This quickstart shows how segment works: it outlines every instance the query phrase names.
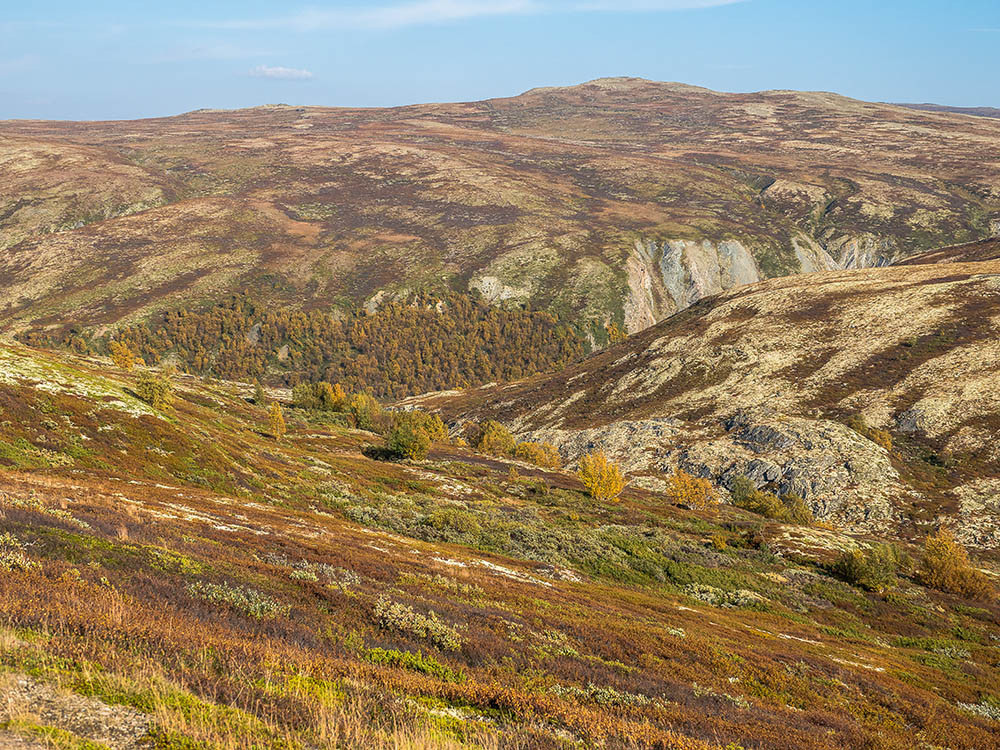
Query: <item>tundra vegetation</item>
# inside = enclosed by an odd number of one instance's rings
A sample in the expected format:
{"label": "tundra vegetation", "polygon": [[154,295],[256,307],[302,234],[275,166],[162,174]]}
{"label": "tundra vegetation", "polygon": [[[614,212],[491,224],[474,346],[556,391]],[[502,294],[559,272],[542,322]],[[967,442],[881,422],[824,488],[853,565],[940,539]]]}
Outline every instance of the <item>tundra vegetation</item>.
{"label": "tundra vegetation", "polygon": [[[173,311],[201,314],[224,295],[244,292],[271,311],[288,304],[309,311],[338,309],[354,325],[352,310],[384,305],[417,292],[433,298],[477,288],[489,301],[556,314],[599,345],[617,340],[727,286],[816,269],[871,267],[937,247],[989,237],[1000,210],[1000,171],[993,156],[1000,129],[997,119],[920,111],[824,94],[783,91],[731,94],[637,79],[605,79],[567,88],[548,88],[488,101],[377,109],[271,106],[119,123],[14,121],[0,123],[0,249],[12,251],[0,256],[0,324],[13,330],[32,328],[85,345],[92,332],[146,320],[157,337],[166,299]],[[402,357],[396,381],[360,357],[343,372],[318,369],[306,380],[327,380],[382,396],[436,390]],[[191,370],[244,380],[263,375],[206,348],[189,348]],[[291,341],[289,355],[311,359],[312,350],[299,350]],[[425,349],[424,364],[435,368],[434,350]],[[482,383],[507,379],[484,373]]]}
{"label": "tundra vegetation", "polygon": [[[898,551],[834,529],[801,525],[782,499],[751,497],[747,510],[690,475],[674,472],[664,493],[629,483],[614,462],[585,456],[580,473],[558,469],[552,446],[523,447],[501,424],[465,425],[471,448],[433,414],[399,410],[346,388],[319,386],[306,401],[272,388],[288,430],[280,442],[267,435],[268,405],[249,398],[254,386],[151,371],[170,382],[172,408],[154,408],[139,397],[139,371],[3,342],[0,352],[0,600],[1,738],[47,739],[69,748],[97,747],[99,729],[64,712],[30,713],[17,696],[45,689],[56,704],[91,707],[112,730],[130,726],[137,744],[160,748],[535,748],[553,750],[569,747],[709,749],[991,747],[998,731],[1000,628],[994,557],[970,554],[945,532],[898,542]],[[390,444],[400,447],[406,461],[384,461]],[[763,518],[758,506],[782,511]]]}

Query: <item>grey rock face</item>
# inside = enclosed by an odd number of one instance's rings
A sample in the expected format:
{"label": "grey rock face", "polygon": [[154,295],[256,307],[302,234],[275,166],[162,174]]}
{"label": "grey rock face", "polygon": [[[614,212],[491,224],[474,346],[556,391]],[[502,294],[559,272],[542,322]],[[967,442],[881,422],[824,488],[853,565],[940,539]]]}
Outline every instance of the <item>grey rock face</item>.
{"label": "grey rock face", "polygon": [[624,307],[626,328],[631,333],[641,330],[705,297],[737,286],[756,282],[763,278],[750,250],[739,240],[726,240],[716,243],[711,241],[669,240],[659,242],[651,240],[637,240],[626,262],[628,285]]}
{"label": "grey rock face", "polygon": [[827,251],[837,262],[842,269],[868,268],[879,267],[890,265],[896,258],[897,249],[893,240],[868,234],[856,236],[844,236],[831,240],[826,246]]}
{"label": "grey rock face", "polygon": [[853,531],[867,533],[887,531],[903,520],[896,501],[907,493],[885,450],[839,422],[781,415],[765,410],[735,412],[720,424],[704,424],[693,427],[668,418],[616,422],[602,427],[583,430],[543,429],[521,434],[519,438],[553,442],[571,465],[590,450],[601,449],[633,476],[636,484],[655,490],[664,487],[663,477],[678,467],[728,490],[737,476],[747,476],[757,487],[780,495],[793,494],[804,498],[818,518]]}
{"label": "grey rock face", "polygon": [[[638,239],[626,259],[627,288],[623,305],[626,328],[629,333],[637,332],[693,304],[702,298],[736,287],[757,282],[765,278],[755,259],[753,247],[738,239],[728,239],[716,242],[705,240],[668,239],[661,241]],[[834,270],[840,266],[813,238],[802,235],[792,239],[792,247],[799,264],[799,272]]]}

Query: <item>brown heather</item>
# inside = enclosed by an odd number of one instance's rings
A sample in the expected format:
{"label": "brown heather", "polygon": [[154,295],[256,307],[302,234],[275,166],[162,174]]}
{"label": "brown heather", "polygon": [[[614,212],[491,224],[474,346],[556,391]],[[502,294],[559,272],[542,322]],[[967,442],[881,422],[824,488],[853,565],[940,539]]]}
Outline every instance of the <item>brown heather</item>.
{"label": "brown heather", "polygon": [[[489,425],[491,454],[446,441],[437,417],[386,410],[370,396],[320,387],[310,408],[291,405],[289,391],[269,390],[281,402],[287,430],[281,442],[265,434],[263,405],[249,401],[253,385],[171,374],[172,408],[159,410],[137,397],[136,378],[104,360],[49,353],[2,341],[0,359],[0,666],[13,680],[0,683],[0,706],[12,704],[19,681],[30,679],[106,708],[136,711],[153,746],[165,749],[465,747],[557,750],[571,743],[604,748],[890,750],[926,745],[970,750],[992,746],[998,726],[989,711],[1000,696],[1000,603],[969,588],[941,592],[901,566],[891,587],[862,576],[844,582],[830,571],[840,549],[872,548],[864,535],[770,519],[725,503],[706,510],[680,506],[672,495],[633,484],[594,494],[575,473],[529,464],[506,427]],[[54,716],[33,727],[19,720],[0,725],[0,744],[13,736],[60,737],[73,748],[96,739],[95,729]],[[424,456],[400,463],[381,460],[385,432],[403,422],[435,435]],[[996,569],[996,554],[977,549],[974,562],[946,544],[943,570]],[[923,560],[920,546],[901,540],[900,553]],[[606,458],[607,475],[625,481]]]}

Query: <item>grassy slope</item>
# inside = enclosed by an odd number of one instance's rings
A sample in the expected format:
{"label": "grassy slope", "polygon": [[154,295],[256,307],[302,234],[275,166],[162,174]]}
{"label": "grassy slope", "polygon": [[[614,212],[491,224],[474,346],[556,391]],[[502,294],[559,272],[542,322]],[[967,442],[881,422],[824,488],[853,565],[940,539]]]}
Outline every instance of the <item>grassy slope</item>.
{"label": "grassy slope", "polygon": [[173,118],[107,123],[0,122],[0,174],[9,187],[0,203],[0,323],[7,326],[111,323],[171,306],[200,303],[243,288],[305,306],[357,305],[380,289],[458,287],[489,277],[508,296],[582,320],[620,318],[627,286],[625,267],[636,241],[740,239],[749,246],[767,276],[799,269],[790,239],[802,233],[834,250],[844,238],[866,238],[889,254],[907,255],[938,245],[983,237],[1000,207],[1000,124],[992,120],[923,112],[820,94],[785,92],[726,94],[668,84],[624,80],[529,92],[511,99],[378,110],[272,107],[226,112],[198,111]]}
{"label": "grassy slope", "polygon": [[[231,384],[179,378],[174,409],[153,413],[129,394],[132,378],[103,363],[47,354],[3,343],[0,385],[0,530],[13,536],[34,566],[0,573],[0,662],[4,668],[148,714],[159,747],[403,746],[562,747],[577,741],[610,747],[909,748],[915,746],[988,747],[998,724],[958,706],[1000,696],[1000,607],[939,594],[906,579],[887,597],[863,593],[827,576],[817,565],[853,539],[819,528],[763,527],[735,508],[696,513],[675,508],[653,493],[629,490],[621,504],[597,504],[584,497],[572,475],[532,470],[443,445],[421,464],[370,461],[362,452],[377,437],[311,421],[289,409],[289,435],[280,444],[260,433],[266,415]],[[694,583],[733,593],[735,607],[714,607],[695,597]],[[210,583],[251,590],[252,601],[212,602]],[[380,618],[379,600],[411,606]]]}

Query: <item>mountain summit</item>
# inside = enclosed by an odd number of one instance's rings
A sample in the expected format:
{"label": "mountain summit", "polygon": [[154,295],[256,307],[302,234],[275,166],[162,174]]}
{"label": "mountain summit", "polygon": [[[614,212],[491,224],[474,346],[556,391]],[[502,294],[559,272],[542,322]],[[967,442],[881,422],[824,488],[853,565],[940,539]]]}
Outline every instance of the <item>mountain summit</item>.
{"label": "mountain summit", "polygon": [[0,325],[9,330],[70,328],[89,330],[150,316],[164,305],[197,306],[243,289],[279,302],[318,308],[361,306],[422,291],[476,291],[493,303],[549,310],[585,329],[599,342],[608,323],[636,332],[704,297],[745,283],[799,272],[883,265],[935,247],[983,238],[997,231],[1000,203],[1000,122],[853,100],[831,94],[776,91],[733,95],[679,84],[613,77],[566,88],[536,89],[508,99],[376,109],[279,106],[230,111],[198,111],[170,118],[103,123],[18,121],[0,122],[0,180]]}

